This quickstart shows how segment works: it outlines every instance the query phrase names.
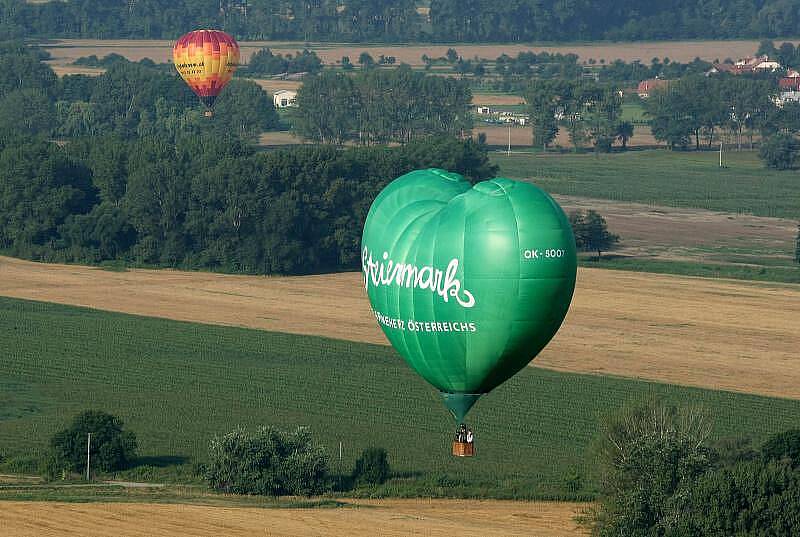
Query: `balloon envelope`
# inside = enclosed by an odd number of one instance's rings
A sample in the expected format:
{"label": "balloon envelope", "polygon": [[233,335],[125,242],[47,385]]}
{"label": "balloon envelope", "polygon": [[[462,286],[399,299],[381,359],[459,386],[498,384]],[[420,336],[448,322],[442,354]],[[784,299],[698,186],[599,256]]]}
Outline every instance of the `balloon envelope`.
{"label": "balloon envelope", "polygon": [[239,46],[233,37],[224,32],[216,30],[198,30],[186,34],[177,41],[173,50],[174,63],[180,75],[190,87],[200,98],[207,107],[211,108],[220,92],[231,79],[238,66],[240,55]]}
{"label": "balloon envelope", "polygon": [[472,185],[458,174],[431,169],[411,172],[389,184],[378,196],[369,211],[362,238],[362,266],[364,282],[376,319],[393,346],[417,373],[442,392],[446,404],[459,422],[478,398],[507,380],[530,362],[554,336],[567,313],[574,290],[576,274],[575,240],[565,213],[549,195],[532,184],[499,178]]}

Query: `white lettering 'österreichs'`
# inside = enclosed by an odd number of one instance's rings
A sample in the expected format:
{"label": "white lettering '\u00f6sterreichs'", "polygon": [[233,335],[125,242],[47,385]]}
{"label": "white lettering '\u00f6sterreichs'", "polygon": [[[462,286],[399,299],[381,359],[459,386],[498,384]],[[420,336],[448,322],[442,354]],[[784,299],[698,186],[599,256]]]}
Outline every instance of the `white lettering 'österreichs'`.
{"label": "white lettering '\u00f6sterreichs'", "polygon": [[444,272],[432,266],[418,267],[412,264],[396,263],[390,259],[388,252],[384,252],[381,260],[374,260],[367,247],[363,247],[362,256],[362,269],[365,279],[365,287],[367,291],[371,282],[374,287],[395,285],[411,288],[427,289],[437,294],[447,303],[452,296],[463,308],[471,308],[476,304],[472,293],[462,287],[461,281],[455,277],[459,263],[458,259],[452,258]]}

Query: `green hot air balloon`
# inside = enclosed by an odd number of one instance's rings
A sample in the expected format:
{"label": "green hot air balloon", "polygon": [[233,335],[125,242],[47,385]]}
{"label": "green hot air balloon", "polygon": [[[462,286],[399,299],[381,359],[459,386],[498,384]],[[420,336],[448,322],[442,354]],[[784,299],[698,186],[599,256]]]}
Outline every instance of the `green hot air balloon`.
{"label": "green hot air balloon", "polygon": [[377,197],[369,211],[362,238],[362,264],[365,285],[376,319],[393,346],[415,371],[441,392],[445,403],[459,424],[475,402],[528,364],[553,338],[568,311],[575,285],[576,259],[574,235],[562,209],[549,195],[532,184],[499,178],[472,185],[461,176],[438,169],[413,171],[393,181]]}

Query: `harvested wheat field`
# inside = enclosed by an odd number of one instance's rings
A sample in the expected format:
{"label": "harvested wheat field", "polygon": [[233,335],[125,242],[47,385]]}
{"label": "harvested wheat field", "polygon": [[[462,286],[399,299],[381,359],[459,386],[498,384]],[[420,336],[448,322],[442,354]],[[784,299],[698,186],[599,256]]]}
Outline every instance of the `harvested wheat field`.
{"label": "harvested wheat field", "polygon": [[398,500],[360,501],[352,507],[316,509],[292,509],[232,508],[185,505],[104,503],[89,504],[5,502],[0,507],[0,534],[17,537],[45,537],[60,536],[105,537],[112,535],[123,537],[180,537],[190,535],[194,537],[227,537],[265,535],[272,537],[294,536],[325,537],[361,537],[418,535],[449,537],[456,535],[467,537],[563,537],[588,534],[577,526],[575,520],[586,505],[565,503],[460,500]]}
{"label": "harvested wheat field", "polygon": [[281,90],[286,90],[297,91],[302,84],[302,81],[296,80],[266,79],[253,79],[257,84],[270,93]]}
{"label": "harvested wheat field", "polygon": [[291,131],[273,131],[271,132],[266,132],[261,134],[258,139],[258,145],[266,147],[269,146],[277,146],[298,145],[303,143],[302,139],[296,136]]}
{"label": "harvested wheat field", "polygon": [[[523,51],[562,53],[576,53],[583,62],[590,59],[610,61],[621,59],[625,61],[640,60],[649,64],[653,57],[668,57],[673,61],[688,62],[697,57],[710,61],[718,59],[746,57],[755,53],[759,45],[758,40],[732,40],[728,41],[668,41],[654,42],[569,44],[559,45],[513,44],[471,45],[466,44],[384,45],[339,44],[267,41],[241,42],[242,58],[245,63],[253,53],[268,46],[277,54],[295,53],[305,48],[315,51],[325,64],[334,65],[347,55],[354,61],[364,50],[376,58],[380,54],[396,57],[397,61],[416,66],[424,65],[420,57],[424,54],[435,58],[445,56],[447,48],[454,48],[465,58],[479,57],[492,60],[504,53],[513,56]],[[101,57],[111,53],[121,54],[134,62],[146,57],[158,62],[166,62],[171,60],[173,40],[96,40],[76,39],[72,40],[54,40],[41,45],[51,53],[56,63],[64,64],[69,63],[80,57],[94,55]]]}
{"label": "harvested wheat field", "polygon": [[[537,366],[565,371],[618,375],[686,385],[800,399],[800,368],[798,364],[800,301],[800,285],[718,280],[595,269],[580,269],[573,305],[560,332],[535,362]],[[299,277],[258,277],[143,269],[117,273],[83,266],[47,265],[0,257],[0,295],[151,316],[386,344],[367,303],[360,273],[352,273]]]}
{"label": "harvested wheat field", "polygon": [[490,105],[516,105],[525,104],[524,98],[520,96],[507,94],[493,94],[473,93],[472,100],[472,104],[477,106]]}
{"label": "harvested wheat field", "polygon": [[[504,148],[508,145],[509,126],[488,126],[480,124],[471,130],[474,139],[480,134],[485,134],[488,145]],[[264,132],[259,138],[259,144],[263,146],[273,146],[302,144],[303,140],[291,132],[287,131]],[[517,149],[524,148],[529,150],[532,146],[532,133],[530,127],[511,126],[511,147]],[[627,143],[631,147],[648,147],[662,145],[662,143],[655,140],[652,135],[648,126],[636,126],[634,137]],[[572,147],[567,131],[561,129],[558,134],[555,141],[556,145],[568,148]],[[268,91],[275,91],[263,82],[262,86]]]}

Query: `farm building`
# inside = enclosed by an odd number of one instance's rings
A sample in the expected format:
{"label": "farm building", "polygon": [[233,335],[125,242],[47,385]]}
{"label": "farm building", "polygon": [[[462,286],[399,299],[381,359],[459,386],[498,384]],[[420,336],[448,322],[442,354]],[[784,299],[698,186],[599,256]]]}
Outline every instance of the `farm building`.
{"label": "farm building", "polygon": [[669,85],[669,80],[659,79],[649,79],[640,82],[637,89],[637,93],[640,98],[645,99],[649,98],[650,94],[653,90],[665,88]]}
{"label": "farm building", "polygon": [[492,113],[492,109],[490,107],[484,106],[478,106],[477,109],[477,114],[482,115],[488,115]]}
{"label": "farm building", "polygon": [[757,57],[750,57],[737,60],[735,63],[717,63],[713,64],[712,68],[707,74],[727,73],[735,75],[746,74],[751,74],[759,72],[774,72],[780,70],[781,66],[779,62],[769,59],[768,56],[759,56]]}
{"label": "farm building", "polygon": [[297,92],[289,90],[278,90],[273,95],[273,99],[275,108],[285,108],[287,107],[296,106],[296,102]]}
{"label": "farm building", "polygon": [[781,107],[787,103],[792,102],[800,102],[800,72],[790,68],[787,72],[786,76],[779,79],[778,84],[780,92],[773,100],[778,107]]}
{"label": "farm building", "polygon": [[779,88],[783,91],[800,91],[800,72],[793,69],[789,69],[786,76],[779,80]]}

